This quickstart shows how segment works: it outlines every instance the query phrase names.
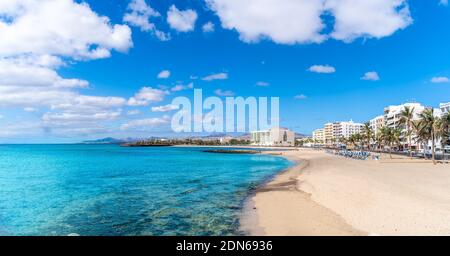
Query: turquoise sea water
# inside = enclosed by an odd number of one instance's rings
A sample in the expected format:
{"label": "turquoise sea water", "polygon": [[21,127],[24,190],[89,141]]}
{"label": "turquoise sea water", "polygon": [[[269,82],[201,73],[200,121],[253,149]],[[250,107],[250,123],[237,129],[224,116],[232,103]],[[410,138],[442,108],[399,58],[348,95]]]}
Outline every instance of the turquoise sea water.
{"label": "turquoise sea water", "polygon": [[269,177],[292,164],[286,160],[278,157],[262,155],[236,155],[203,153],[204,148],[125,148],[114,145],[0,145],[0,235],[66,235],[74,233],[81,235],[229,235],[238,234],[239,215],[243,200],[247,197],[252,189]]}

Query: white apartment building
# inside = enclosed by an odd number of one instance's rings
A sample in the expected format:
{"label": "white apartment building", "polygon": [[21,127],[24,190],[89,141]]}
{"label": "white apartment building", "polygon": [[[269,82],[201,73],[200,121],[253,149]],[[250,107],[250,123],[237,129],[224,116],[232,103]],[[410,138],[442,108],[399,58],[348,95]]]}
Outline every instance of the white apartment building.
{"label": "white apartment building", "polygon": [[333,140],[335,136],[334,135],[334,128],[335,124],[333,123],[328,123],[324,125],[324,132],[325,144],[332,144]]}
{"label": "white apartment building", "polygon": [[251,132],[251,145],[264,146],[295,146],[295,133],[285,128],[275,127],[277,128],[272,128],[266,131],[257,131]]}
{"label": "white apartment building", "polygon": [[378,133],[379,131],[379,129],[383,127],[385,123],[385,120],[383,115],[379,116],[378,116],[370,120],[370,125],[371,129],[374,131],[375,137]]}
{"label": "white apartment building", "polygon": [[331,145],[336,143],[338,139],[342,137],[347,138],[355,134],[361,133],[362,129],[364,125],[360,123],[356,123],[352,121],[347,121],[349,122],[339,122],[329,123],[325,124],[324,131],[325,142],[327,145]]}
{"label": "white apartment building", "polygon": [[385,126],[387,126],[393,128],[401,128],[400,126],[401,112],[407,107],[414,109],[414,115],[413,119],[419,119],[419,115],[426,109],[424,106],[419,103],[405,103],[405,104],[393,106],[386,107],[384,110],[384,114]]}
{"label": "white apartment building", "polygon": [[364,126],[364,124],[360,123],[356,123],[352,121],[348,121],[350,122],[340,122],[341,131],[338,137],[343,137],[348,138],[353,135],[361,133]]}
{"label": "white apartment building", "polygon": [[314,131],[313,132],[313,140],[319,144],[324,144],[325,142],[325,129],[321,128],[323,129],[318,129]]}
{"label": "white apartment building", "polygon": [[[427,108],[419,103],[406,103],[401,105],[391,106],[385,108],[384,111],[385,126],[393,128],[397,128],[402,129],[402,133],[406,133],[406,126],[402,126],[400,122],[401,118],[401,112],[407,107],[413,109],[413,120],[421,119],[419,115]],[[412,148],[419,148],[421,146],[416,143],[414,138],[412,138],[411,145]],[[403,147],[407,148],[408,142],[405,136],[402,140]]]}
{"label": "white apartment building", "polygon": [[443,114],[450,112],[450,102],[446,103],[441,103],[440,106],[440,110],[441,110]]}

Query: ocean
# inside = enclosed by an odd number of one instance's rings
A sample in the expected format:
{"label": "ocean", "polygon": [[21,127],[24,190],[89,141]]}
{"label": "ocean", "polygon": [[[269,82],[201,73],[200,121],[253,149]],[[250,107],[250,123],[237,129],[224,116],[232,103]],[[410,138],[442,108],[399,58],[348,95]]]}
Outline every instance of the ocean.
{"label": "ocean", "polygon": [[278,172],[289,167],[292,163],[281,157],[262,155],[217,154],[202,152],[207,148],[161,147],[133,148],[121,147],[117,145],[0,145],[0,235],[40,235],[49,236],[84,235],[107,236],[158,235],[243,235],[239,230],[239,217],[242,205],[253,189]]}

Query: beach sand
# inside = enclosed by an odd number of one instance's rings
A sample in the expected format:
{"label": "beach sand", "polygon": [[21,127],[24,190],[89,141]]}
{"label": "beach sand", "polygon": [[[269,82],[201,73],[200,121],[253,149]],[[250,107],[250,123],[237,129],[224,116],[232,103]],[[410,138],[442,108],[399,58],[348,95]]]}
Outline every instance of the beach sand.
{"label": "beach sand", "polygon": [[246,203],[241,219],[241,229],[249,235],[298,235],[311,236],[332,235],[450,235],[450,164],[441,164],[434,166],[431,162],[415,161],[396,156],[392,161],[386,155],[379,161],[369,160],[365,161],[349,159],[314,150],[302,149],[298,151],[284,151],[283,156],[298,163],[294,167],[278,175],[270,182],[260,188]]}

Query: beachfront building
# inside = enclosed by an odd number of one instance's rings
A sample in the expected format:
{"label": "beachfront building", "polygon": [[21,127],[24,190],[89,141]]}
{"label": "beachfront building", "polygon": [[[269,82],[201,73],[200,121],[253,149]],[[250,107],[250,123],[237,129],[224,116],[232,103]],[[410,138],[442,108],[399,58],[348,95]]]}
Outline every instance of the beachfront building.
{"label": "beachfront building", "polygon": [[355,134],[357,134],[361,133],[364,126],[364,124],[360,123],[356,123],[352,121],[348,121],[350,122],[340,122],[340,134],[338,134],[338,138],[342,137],[347,138]]}
{"label": "beachfront building", "polygon": [[406,103],[401,105],[389,106],[384,109],[384,114],[385,126],[392,128],[405,128],[400,125],[401,113],[405,108],[406,107],[408,107],[414,110],[414,115],[413,119],[419,119],[419,115],[427,108],[425,107],[419,103]]}
{"label": "beachfront building", "polygon": [[[404,104],[386,107],[384,110],[384,118],[385,122],[384,125],[391,128],[396,129],[401,129],[403,134],[407,134],[406,126],[401,124],[401,112],[407,107],[414,110],[413,113],[413,120],[417,120],[421,119],[419,115],[427,108],[419,103],[406,103]],[[402,136],[401,142],[402,148],[408,148],[407,136]],[[420,146],[413,137],[411,144],[411,148],[416,149],[420,148]]]}
{"label": "beachfront building", "polygon": [[314,131],[313,132],[313,136],[312,138],[315,144],[321,145],[325,144],[325,129],[321,128],[323,129],[318,129]]}
{"label": "beachfront building", "polygon": [[279,127],[275,127],[265,131],[257,131],[251,132],[251,145],[262,146],[295,146],[295,133],[288,129]]}
{"label": "beachfront building", "polygon": [[385,116],[381,115],[374,118],[369,121],[370,125],[370,127],[373,131],[375,136],[377,136],[379,132],[379,130],[383,127],[385,123],[384,117]]}
{"label": "beachfront building", "polygon": [[441,103],[440,106],[440,111],[444,114],[450,112],[450,102],[446,103]]}
{"label": "beachfront building", "polygon": [[328,146],[336,145],[339,141],[339,139],[344,138],[348,138],[353,135],[356,134],[361,133],[362,129],[364,125],[360,123],[356,123],[351,120],[352,121],[344,122],[339,122],[329,123],[325,124],[324,128],[324,132],[325,144]]}
{"label": "beachfront building", "polygon": [[221,144],[226,144],[230,143],[233,139],[235,139],[234,137],[230,136],[224,136],[226,137],[222,137],[218,138]]}
{"label": "beachfront building", "polygon": [[[450,113],[450,102],[446,103],[441,103],[440,106],[441,115],[443,115],[447,113]],[[446,141],[448,142],[443,144],[447,144],[447,145],[444,146],[444,148],[446,152],[446,153],[450,153],[450,145],[448,145],[448,143],[450,142]],[[442,141],[439,143],[442,144]],[[442,149],[442,145],[440,145],[441,147]]]}
{"label": "beachfront building", "polygon": [[326,145],[330,145],[334,143],[334,130],[335,124],[333,123],[326,123],[324,126],[324,135],[325,143]]}

